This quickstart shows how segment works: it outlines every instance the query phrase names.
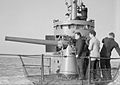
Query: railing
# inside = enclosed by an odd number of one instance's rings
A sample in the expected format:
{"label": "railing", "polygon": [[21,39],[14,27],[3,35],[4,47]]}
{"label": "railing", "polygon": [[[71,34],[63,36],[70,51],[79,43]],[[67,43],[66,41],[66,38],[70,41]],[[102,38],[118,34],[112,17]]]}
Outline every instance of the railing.
{"label": "railing", "polygon": [[[21,61],[24,73],[25,77],[39,76],[40,78],[39,77],[39,82],[37,82],[43,84],[44,78],[44,67],[47,67],[49,69],[49,73],[50,73],[51,61],[50,59],[52,58],[42,58],[44,57],[43,53],[42,55],[28,55],[14,54],[0,54],[0,56],[6,57],[4,56],[11,57],[19,57]],[[29,75],[27,68],[29,67],[31,68],[35,67],[38,67],[41,72],[41,74],[37,75]],[[37,58],[35,59],[40,59],[38,60],[42,62],[38,64],[36,64],[32,65],[34,64],[29,64],[24,62],[24,59],[28,58],[26,59],[30,58],[28,59],[32,58],[31,59]],[[50,62],[49,65],[44,65],[44,59],[49,59]],[[41,76],[40,77],[40,75],[41,75]],[[33,83],[34,83],[34,82],[33,81]]]}
{"label": "railing", "polygon": [[[21,60],[25,75],[27,76],[25,77],[30,77],[34,75],[29,75],[29,74],[26,68],[28,67],[32,68],[30,67],[39,67],[40,72],[39,77],[39,81],[38,79],[39,82],[38,83],[42,85],[44,84],[45,78],[45,73],[44,75],[45,71],[45,67],[47,67],[48,70],[49,68],[49,74],[51,74],[51,57],[62,57],[64,56],[50,55],[43,55],[45,54],[37,55],[27,55],[13,54],[0,54],[0,56],[18,56],[20,59]],[[88,73],[88,85],[91,85],[93,83],[101,83],[102,82],[103,83],[110,82],[114,81],[117,77],[119,72],[120,66],[119,62],[118,65],[118,66],[114,68],[111,68],[111,71],[115,71],[114,75],[112,76],[112,80],[104,80],[106,81],[102,80],[101,74],[99,75],[98,75],[100,79],[99,81],[91,81],[91,74],[90,76],[91,70],[91,66],[90,68],[91,64],[91,58],[95,58],[93,57],[89,57]],[[32,59],[36,58],[40,60],[40,63],[36,65],[37,64],[32,65],[34,64],[27,64],[24,62],[24,58],[25,60],[27,58]],[[49,60],[50,61],[48,65],[45,65],[45,59]],[[120,58],[109,58],[112,60],[120,60]],[[104,69],[96,69],[99,70],[101,72],[102,70],[106,70]],[[109,59],[107,58],[101,58],[104,59]],[[100,58],[97,59],[100,60]]]}
{"label": "railing", "polygon": [[[51,74],[51,57],[62,57],[60,56],[54,55],[56,56],[52,55],[46,55],[42,54],[38,55],[28,55],[14,54],[0,54],[0,56],[4,56],[5,58],[5,56],[10,57],[16,57],[20,58],[20,60],[22,64],[23,69],[25,77],[29,78],[37,76],[35,77],[39,77],[37,84],[38,83],[42,85],[43,85],[44,79],[44,75],[45,77],[44,73],[45,69],[44,70],[45,67],[49,69],[49,74]],[[27,68],[35,68],[33,67],[38,67],[39,68],[39,72],[37,72],[41,74],[33,75],[32,73],[32,75],[29,73]],[[24,62],[26,61],[23,61],[27,59],[36,59],[40,61],[39,64],[33,64],[31,61],[31,64]],[[45,60],[49,60],[49,61],[48,65],[45,65],[45,61],[44,63]],[[34,82],[33,80],[34,85],[36,82],[35,82]]]}
{"label": "railing", "polygon": [[[98,74],[99,80],[97,80],[91,81],[91,75],[90,74],[92,69],[91,68],[91,59],[96,57],[89,57],[89,61],[88,72],[88,85],[92,84],[93,83],[106,83],[113,82],[115,79],[116,81],[116,79],[118,76],[120,67],[120,63],[119,62],[117,67],[113,67],[112,69],[112,65],[110,70],[113,71],[115,71],[114,75],[110,74],[112,75],[112,79],[102,80],[102,75],[101,74],[102,70],[105,71],[109,69],[101,69],[100,65],[100,61],[101,59],[105,59],[106,61],[106,59],[115,60],[119,60],[118,63],[120,60],[120,58],[98,58],[100,57],[97,58],[99,62],[99,67],[95,70],[96,72],[96,70],[100,72],[99,76]],[[112,73],[112,72],[111,71],[111,73]]]}

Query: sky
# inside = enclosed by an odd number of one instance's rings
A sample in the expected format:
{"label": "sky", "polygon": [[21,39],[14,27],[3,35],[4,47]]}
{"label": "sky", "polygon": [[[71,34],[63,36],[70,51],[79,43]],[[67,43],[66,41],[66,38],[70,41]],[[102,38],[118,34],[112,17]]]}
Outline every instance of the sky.
{"label": "sky", "polygon": [[[5,36],[11,36],[28,38],[41,39],[45,39],[45,35],[53,35],[54,31],[53,24],[53,20],[56,19],[64,20],[65,16],[64,16],[67,12],[67,8],[65,4],[65,0],[0,0],[0,55],[1,53],[20,54],[40,54],[45,53],[45,49],[43,45],[38,45],[23,43],[13,42],[5,41]],[[107,36],[109,32],[115,32],[116,34],[116,39],[119,43],[120,41],[120,39],[118,38],[120,30],[119,27],[120,29],[119,21],[120,23],[120,12],[118,11],[120,7],[120,1],[118,0],[83,0],[84,4],[88,7],[88,19],[94,19],[95,21],[95,31],[97,32],[97,36],[100,41],[105,37]],[[70,0],[66,0],[68,1]]]}

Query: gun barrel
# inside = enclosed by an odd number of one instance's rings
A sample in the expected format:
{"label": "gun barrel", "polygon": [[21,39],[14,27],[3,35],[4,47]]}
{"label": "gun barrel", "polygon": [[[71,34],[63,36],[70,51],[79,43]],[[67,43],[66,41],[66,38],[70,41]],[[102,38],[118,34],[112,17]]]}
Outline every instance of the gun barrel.
{"label": "gun barrel", "polygon": [[50,40],[46,40],[38,39],[24,38],[16,37],[12,37],[6,36],[5,39],[7,41],[19,42],[26,43],[36,44],[47,45],[53,45],[57,46],[58,45],[58,41]]}

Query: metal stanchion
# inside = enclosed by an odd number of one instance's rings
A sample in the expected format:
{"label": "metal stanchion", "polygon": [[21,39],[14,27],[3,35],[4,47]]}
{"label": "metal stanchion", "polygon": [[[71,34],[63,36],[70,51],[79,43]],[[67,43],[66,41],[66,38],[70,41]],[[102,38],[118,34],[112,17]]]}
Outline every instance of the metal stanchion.
{"label": "metal stanchion", "polygon": [[17,55],[19,56],[22,63],[23,69],[26,77],[27,75],[28,77],[28,73],[26,68],[25,67],[24,61],[23,60],[21,56],[22,55]]}
{"label": "metal stanchion", "polygon": [[50,60],[49,65],[49,74],[51,74],[51,58],[48,60]]}
{"label": "metal stanchion", "polygon": [[90,66],[91,62],[91,58],[89,56],[89,60],[88,69],[88,85],[90,85],[91,81],[91,72],[90,74],[91,71],[91,67],[90,69],[91,64]]}
{"label": "metal stanchion", "polygon": [[44,77],[44,54],[42,54],[41,59],[41,85],[43,85]]}

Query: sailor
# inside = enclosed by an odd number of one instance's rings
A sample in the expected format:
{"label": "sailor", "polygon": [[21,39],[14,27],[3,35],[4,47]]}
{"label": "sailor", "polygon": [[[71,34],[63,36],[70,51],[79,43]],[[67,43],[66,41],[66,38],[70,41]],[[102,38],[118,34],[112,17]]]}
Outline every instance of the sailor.
{"label": "sailor", "polygon": [[82,2],[79,10],[78,9],[78,13],[79,15],[75,18],[78,20],[85,20],[86,21],[87,20],[87,16],[88,8],[86,7],[85,6]]}
{"label": "sailor", "polygon": [[89,63],[91,63],[90,66],[91,64],[90,69],[91,69],[90,72],[91,78],[94,80],[98,80],[99,79],[98,75],[99,75],[97,72],[97,70],[99,66],[99,62],[97,58],[101,57],[100,56],[100,51],[99,53],[100,47],[100,41],[94,36],[96,36],[96,32],[93,30],[92,29],[89,33],[90,40],[89,43],[89,47],[88,48],[90,51],[91,62]]}
{"label": "sailor", "polygon": [[[102,71],[102,75],[104,80],[108,79],[108,80],[112,79],[111,72],[111,66],[110,61],[109,57],[110,58],[112,50],[115,48],[115,49],[119,55],[120,57],[120,49],[118,43],[114,40],[115,36],[116,35],[112,32],[108,34],[110,35],[102,40],[103,46],[100,53],[101,60],[100,58],[101,69],[104,69]],[[105,58],[104,59],[103,59],[101,58]],[[106,58],[107,58],[109,59],[105,59]]]}
{"label": "sailor", "polygon": [[80,32],[76,32],[75,34],[76,44],[75,43],[76,51],[76,55],[78,68],[79,78],[80,79],[82,80],[85,79],[86,69],[87,71],[87,65],[85,64],[86,58],[85,60],[86,54],[86,50],[84,50],[85,48],[85,44],[86,44],[84,39],[82,37]]}

